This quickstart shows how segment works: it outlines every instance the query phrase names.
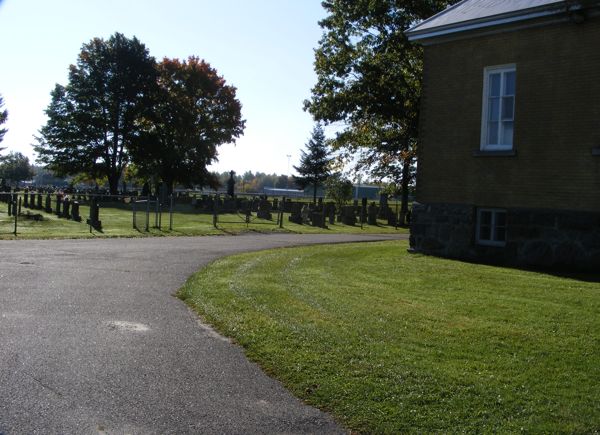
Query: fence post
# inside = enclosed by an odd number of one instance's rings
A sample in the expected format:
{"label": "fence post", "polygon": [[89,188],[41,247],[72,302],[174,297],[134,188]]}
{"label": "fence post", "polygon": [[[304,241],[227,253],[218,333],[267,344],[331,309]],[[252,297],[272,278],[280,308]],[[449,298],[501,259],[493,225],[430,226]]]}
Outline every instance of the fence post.
{"label": "fence post", "polygon": [[218,204],[219,196],[217,193],[215,196],[215,199],[213,203],[213,224],[214,228],[217,228],[218,220]]}
{"label": "fence post", "polygon": [[149,194],[146,198],[146,218],[145,231],[148,232],[149,230],[149,221],[150,203],[150,197]]}
{"label": "fence post", "polygon": [[133,218],[132,216],[133,229],[137,229],[136,212],[136,199],[133,199],[132,197],[132,204]]}
{"label": "fence post", "polygon": [[158,217],[158,228],[162,230],[162,212],[163,204],[162,202],[158,202],[159,200],[157,197],[158,207],[159,212]]}
{"label": "fence post", "polygon": [[160,200],[158,195],[156,196],[155,213],[155,217],[154,228],[156,228],[160,229],[159,215],[160,207]]}
{"label": "fence post", "polygon": [[367,198],[362,198],[361,202],[360,215],[360,224],[362,230],[363,228],[363,223],[365,219],[365,211],[367,203]]}
{"label": "fence post", "polygon": [[22,208],[21,207],[21,198],[18,197],[18,194],[15,198],[13,208],[13,212],[15,220],[14,225],[14,235],[17,236],[18,216],[17,208],[17,202],[18,204],[18,209]]}
{"label": "fence post", "polygon": [[283,228],[284,211],[286,198],[287,197],[283,196],[282,199],[279,209],[279,228]]}
{"label": "fence post", "polygon": [[171,193],[170,198],[170,202],[169,215],[170,213],[169,220],[169,230],[172,231],[173,229],[173,210],[174,200],[173,193]]}

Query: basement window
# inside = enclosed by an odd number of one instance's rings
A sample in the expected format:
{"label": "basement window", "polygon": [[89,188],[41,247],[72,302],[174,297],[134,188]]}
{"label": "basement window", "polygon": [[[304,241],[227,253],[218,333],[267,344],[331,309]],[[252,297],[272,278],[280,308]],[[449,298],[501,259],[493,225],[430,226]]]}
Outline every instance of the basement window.
{"label": "basement window", "polygon": [[477,212],[477,219],[476,238],[478,245],[499,246],[501,247],[506,245],[506,210],[489,208],[479,208]]}

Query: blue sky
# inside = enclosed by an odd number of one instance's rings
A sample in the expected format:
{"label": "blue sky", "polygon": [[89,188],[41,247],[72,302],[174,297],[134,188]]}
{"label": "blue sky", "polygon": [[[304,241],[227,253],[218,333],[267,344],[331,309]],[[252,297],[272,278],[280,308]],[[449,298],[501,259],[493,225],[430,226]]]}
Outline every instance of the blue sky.
{"label": "blue sky", "polygon": [[107,38],[117,30],[129,37],[136,36],[144,43],[154,57],[184,58],[195,55],[206,60],[231,84],[236,86],[246,124],[245,134],[236,144],[220,146],[219,163],[210,168],[217,171],[234,170],[240,174],[246,170],[285,173],[298,162],[300,151],[309,138],[313,125],[310,115],[302,111],[302,101],[307,98],[316,79],[313,69],[313,51],[322,33],[317,22],[325,16],[319,0],[74,0],[0,0],[0,60],[0,90],[10,115],[5,127],[9,129],[1,145],[9,151],[19,151],[33,159],[33,137],[45,122],[44,110],[50,101],[49,94],[55,83],[67,84],[67,67],[75,62],[82,44],[95,37]]}

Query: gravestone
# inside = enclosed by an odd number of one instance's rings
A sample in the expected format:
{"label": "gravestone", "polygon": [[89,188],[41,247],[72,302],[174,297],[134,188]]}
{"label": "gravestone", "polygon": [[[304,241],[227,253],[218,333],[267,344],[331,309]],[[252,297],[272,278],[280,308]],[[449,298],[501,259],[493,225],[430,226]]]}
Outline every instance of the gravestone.
{"label": "gravestone", "polygon": [[63,201],[63,208],[62,210],[61,217],[66,219],[70,219],[70,210],[71,202],[69,198],[68,197],[64,197],[66,198]]}
{"label": "gravestone", "polygon": [[374,201],[369,206],[367,210],[367,223],[370,225],[377,225],[378,209]]}
{"label": "gravestone", "polygon": [[331,225],[335,224],[335,204],[331,202],[327,203],[326,202],[324,209],[324,213],[325,215],[328,219],[329,224]]}
{"label": "gravestone", "polygon": [[343,206],[341,211],[341,215],[342,219],[341,220],[344,225],[348,225],[353,226],[356,224],[356,220],[355,207],[353,206]]}
{"label": "gravestone", "polygon": [[26,192],[24,192],[23,201],[23,206],[27,208],[29,208],[29,194],[26,190]]}
{"label": "gravestone", "polygon": [[389,226],[396,226],[397,224],[397,217],[395,213],[390,209],[387,216],[387,221]]}
{"label": "gravestone", "polygon": [[[290,205],[290,209],[291,213],[289,217],[289,221],[298,224],[302,224],[302,204],[298,202],[291,202]],[[286,201],[286,205],[288,204]]]}
{"label": "gravestone", "polygon": [[89,217],[86,222],[89,225],[96,230],[101,231],[102,227],[102,223],[99,219],[99,207],[98,202],[96,197],[92,197],[90,203],[90,212]]}
{"label": "gravestone", "polygon": [[45,212],[48,213],[52,213],[51,202],[51,198],[50,194],[47,194],[45,200]]}
{"label": "gravestone", "polygon": [[237,202],[235,199],[229,198],[225,198],[223,203],[223,207],[221,211],[223,213],[235,213],[237,210]]}
{"label": "gravestone", "polygon": [[44,208],[43,205],[43,198],[42,193],[38,193],[37,196],[37,203],[36,208],[40,210]]}
{"label": "gravestone", "polygon": [[388,194],[384,193],[380,193],[379,211],[378,216],[380,219],[386,219],[389,211]]}
{"label": "gravestone", "polygon": [[311,223],[313,227],[327,228],[327,226],[325,220],[325,215],[323,212],[313,211],[310,215]]}
{"label": "gravestone", "polygon": [[60,217],[61,215],[61,210],[62,196],[61,194],[57,194],[56,197],[56,205],[55,214]]}
{"label": "gravestone", "polygon": [[309,205],[306,204],[302,207],[301,212],[302,223],[308,223],[310,219],[310,217],[311,209]]}
{"label": "gravestone", "polygon": [[71,218],[73,221],[80,222],[82,221],[79,210],[80,205],[78,201],[73,201],[71,205]]}
{"label": "gravestone", "polygon": [[261,219],[272,220],[271,209],[271,203],[267,200],[262,198],[259,204],[257,213],[257,217]]}

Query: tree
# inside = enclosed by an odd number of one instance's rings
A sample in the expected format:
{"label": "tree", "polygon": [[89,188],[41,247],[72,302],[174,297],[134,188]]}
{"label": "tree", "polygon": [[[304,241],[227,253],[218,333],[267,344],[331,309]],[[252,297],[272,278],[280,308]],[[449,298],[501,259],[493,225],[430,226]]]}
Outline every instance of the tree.
{"label": "tree", "polygon": [[[2,110],[3,106],[4,108],[4,103],[3,98],[0,94],[0,126],[6,122],[8,118],[8,112],[6,109]],[[8,130],[4,128],[0,128],[0,142],[2,142],[4,136],[7,131]],[[5,148],[0,147],[0,151],[1,151]]]}
{"label": "tree", "polygon": [[40,166],[32,166],[33,171],[35,175],[33,179],[33,183],[37,186],[64,186],[68,184],[68,181],[64,178],[60,177],[56,177],[52,172]]}
{"label": "tree", "polygon": [[0,165],[0,178],[7,180],[17,185],[21,181],[30,179],[34,176],[34,172],[28,158],[19,152],[10,152],[3,160],[3,161]]}
{"label": "tree", "polygon": [[288,175],[284,174],[282,174],[277,177],[274,188],[275,187],[285,189],[289,188],[289,179]]}
{"label": "tree", "polygon": [[408,209],[408,194],[415,151],[418,143],[418,123],[421,89],[422,67],[422,50],[420,46],[410,43],[404,33],[413,24],[434,14],[457,0],[421,0],[417,1],[397,0],[326,0],[321,3],[329,15],[319,23],[324,33],[315,52],[315,70],[317,74],[317,84],[312,88],[312,99],[305,101],[305,108],[318,120],[328,123],[340,122],[344,126],[332,143],[334,148],[342,150],[342,157],[355,160],[359,169],[369,169],[375,179],[391,178],[401,186],[402,194],[401,212],[406,213]]}
{"label": "tree", "polygon": [[326,195],[333,200],[336,206],[337,210],[340,210],[343,205],[348,201],[352,199],[353,190],[353,186],[351,181],[345,178],[339,173],[334,173],[325,182]]}
{"label": "tree", "polygon": [[35,149],[38,154],[38,160],[58,175],[87,174],[91,177],[107,177],[111,194],[117,193],[119,179],[129,160],[128,148],[140,133],[138,120],[143,110],[147,110],[150,92],[156,81],[155,61],[137,38],[129,39],[120,33],[116,33],[107,40],[96,38],[83,45],[76,64],[69,67],[69,83],[65,86],[57,84],[51,94],[51,102],[46,111],[48,118],[46,125],[41,128]]}
{"label": "tree", "polygon": [[157,65],[158,84],[153,95],[152,109],[146,115],[140,124],[143,128],[142,134],[138,137],[131,148],[132,156],[141,173],[157,175],[171,190],[175,183],[179,183],[190,186],[194,184],[205,185],[214,184],[215,178],[207,171],[207,166],[217,160],[217,146],[232,142],[243,133],[245,121],[241,118],[241,104],[236,98],[236,88],[227,84],[208,63],[196,57],[190,57],[185,61],[166,58]]}
{"label": "tree", "polygon": [[303,151],[301,153],[300,166],[293,166],[299,175],[293,177],[296,184],[303,189],[310,185],[313,185],[313,204],[316,203],[317,187],[330,176],[330,168],[333,159],[330,156],[330,152],[326,142],[322,126],[318,123],[313,130],[311,138],[306,145],[307,152]]}

